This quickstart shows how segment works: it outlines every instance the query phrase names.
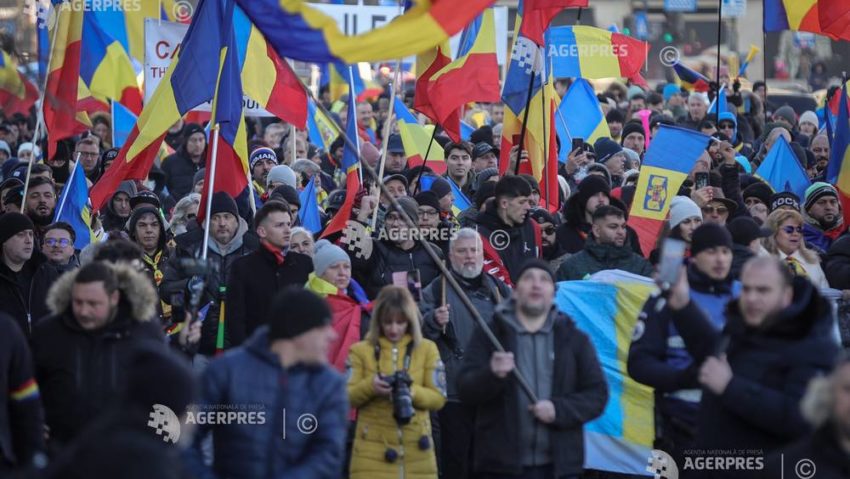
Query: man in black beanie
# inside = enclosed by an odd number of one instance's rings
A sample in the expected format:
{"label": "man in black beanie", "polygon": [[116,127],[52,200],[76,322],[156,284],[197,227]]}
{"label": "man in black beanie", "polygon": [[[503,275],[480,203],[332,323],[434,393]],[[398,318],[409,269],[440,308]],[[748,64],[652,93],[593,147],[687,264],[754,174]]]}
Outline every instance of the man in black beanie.
{"label": "man in black beanie", "polygon": [[29,338],[36,322],[49,313],[46,303],[46,299],[49,288],[58,277],[58,272],[35,245],[35,226],[28,216],[18,213],[5,213],[0,216],[0,311],[9,314],[18,324],[25,335]]}
{"label": "man in black beanie", "polygon": [[[295,477],[328,478],[341,477],[348,424],[348,405],[345,379],[328,364],[329,347],[338,336],[331,325],[332,314],[325,301],[301,287],[286,289],[274,296],[269,307],[269,323],[258,328],[244,344],[212,362],[205,371],[202,380],[202,399],[197,408],[201,411],[224,405],[251,406],[256,413],[253,420],[199,423],[193,446],[186,456],[189,469],[198,477],[226,477],[265,478],[270,471],[286,471],[285,475]],[[208,433],[213,435],[214,451],[213,472],[204,463],[202,446]]]}

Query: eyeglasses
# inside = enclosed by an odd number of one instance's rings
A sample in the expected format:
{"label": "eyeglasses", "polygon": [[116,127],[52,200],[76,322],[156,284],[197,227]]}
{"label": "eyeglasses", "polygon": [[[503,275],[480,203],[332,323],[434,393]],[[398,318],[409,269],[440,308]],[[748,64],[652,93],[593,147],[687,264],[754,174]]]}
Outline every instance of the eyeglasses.
{"label": "eyeglasses", "polygon": [[704,214],[717,214],[721,215],[728,214],[729,211],[728,208],[722,206],[716,207],[709,206],[705,206],[701,208],[701,209]]}
{"label": "eyeglasses", "polygon": [[44,245],[50,247],[59,246],[64,248],[70,245],[71,243],[69,239],[62,238],[62,239],[48,238],[44,240]]}
{"label": "eyeglasses", "polygon": [[427,210],[421,209],[419,210],[418,211],[418,216],[423,217],[431,217],[436,216],[440,213],[432,209]]}
{"label": "eyeglasses", "polygon": [[88,152],[77,151],[76,154],[80,155],[82,157],[92,158],[96,158],[100,156],[99,155],[98,153]]}
{"label": "eyeglasses", "polygon": [[734,124],[732,123],[722,123],[718,125],[719,130],[720,129],[734,129]]}
{"label": "eyeglasses", "polygon": [[782,231],[789,235],[795,233],[795,232],[799,234],[803,232],[803,230],[802,226],[792,226],[788,225],[783,227],[782,226]]}

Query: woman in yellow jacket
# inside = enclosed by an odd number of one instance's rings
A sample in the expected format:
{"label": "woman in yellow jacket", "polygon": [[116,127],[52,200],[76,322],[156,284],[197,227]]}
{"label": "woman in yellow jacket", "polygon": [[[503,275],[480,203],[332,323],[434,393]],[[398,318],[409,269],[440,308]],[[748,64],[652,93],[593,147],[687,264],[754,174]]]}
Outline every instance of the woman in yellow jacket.
{"label": "woman in yellow jacket", "polygon": [[[428,411],[439,410],[445,403],[445,371],[435,343],[422,337],[419,320],[419,311],[407,288],[386,285],[376,299],[369,331],[365,340],[352,346],[349,356],[351,374],[348,384],[348,393],[352,407],[359,409],[350,468],[351,479],[432,479],[438,476]],[[404,394],[404,386],[410,378],[409,394]]]}

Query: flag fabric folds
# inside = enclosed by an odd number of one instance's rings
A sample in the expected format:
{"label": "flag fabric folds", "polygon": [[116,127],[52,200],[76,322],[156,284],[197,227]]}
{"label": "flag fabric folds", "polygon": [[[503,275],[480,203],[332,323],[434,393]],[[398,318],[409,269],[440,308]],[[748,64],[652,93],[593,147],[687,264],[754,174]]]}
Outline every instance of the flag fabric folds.
{"label": "flag fabric folds", "polygon": [[822,31],[826,35],[836,39],[850,40],[850,3],[842,0],[820,0],[817,5],[820,24]]}
{"label": "flag fabric folds", "polygon": [[628,224],[637,232],[642,252],[648,257],[654,246],[670,208],[670,203],[696,162],[705,151],[709,137],[701,133],[687,129],[665,125],[661,125],[648,150],[644,159],[629,216]]}
{"label": "flag fabric folds", "polygon": [[647,460],[650,456],[655,435],[653,390],[632,380],[627,371],[627,358],[633,332],[644,303],[654,289],[652,284],[615,272],[604,272],[614,277],[609,283],[596,280],[601,274],[594,275],[591,280],[562,282],[558,284],[555,300],[557,307],[572,318],[578,328],[588,335],[596,350],[609,388],[609,398],[602,415],[584,426],[585,468],[626,474],[645,475]]}
{"label": "flag fabric folds", "polygon": [[544,45],[544,34],[551,22],[563,9],[573,7],[584,8],[588,7],[588,0],[521,0],[519,8],[523,9],[522,17],[523,21],[519,32],[539,45]]}
{"label": "flag fabric folds", "polygon": [[455,129],[455,125],[459,125],[460,117],[458,112],[441,122],[435,111],[429,90],[431,76],[452,62],[451,57],[451,49],[447,41],[435,47],[422,52],[416,56],[416,79],[414,97],[414,108],[436,123],[442,123],[444,128]]}
{"label": "flag fabric folds", "polygon": [[[492,8],[488,8],[464,29],[461,39],[457,59],[433,74],[428,81],[428,95],[438,123],[442,124],[452,140],[457,142],[461,140],[460,109],[468,102],[498,102],[500,97],[499,70],[496,54],[496,46],[494,13]],[[452,119],[453,114],[457,116],[457,120]]]}
{"label": "flag fabric folds", "polygon": [[[409,168],[420,166],[425,162],[436,174],[444,174],[447,168],[445,161],[443,148],[432,138],[434,125],[421,126],[413,115],[399,98],[395,98],[394,112],[396,116],[398,126]],[[429,151],[429,142],[431,143]]]}
{"label": "flag fabric folds", "polygon": [[301,226],[308,230],[313,234],[320,232],[322,227],[317,198],[316,185],[317,178],[313,177],[308,181],[307,185],[299,194],[301,205],[298,214]]}
{"label": "flag fabric folds", "polygon": [[118,102],[113,102],[111,106],[112,108],[112,143],[114,148],[120,148],[125,144],[128,137],[139,118]]}
{"label": "flag fabric folds", "polygon": [[724,113],[728,111],[728,101],[726,92],[725,85],[720,87],[718,94],[710,105],[707,111],[708,114],[718,118],[720,114]]}
{"label": "flag fabric folds", "polygon": [[828,36],[834,39],[850,40],[850,3],[843,0],[765,0],[764,7],[764,32],[771,32],[788,30],[809,32]]}
{"label": "flag fabric folds", "polygon": [[22,73],[18,71],[18,65],[6,51],[0,51],[0,108],[8,117],[15,113],[21,113],[25,115],[29,115],[30,108],[34,105],[39,96],[37,87],[30,82]]}
{"label": "flag fabric folds", "polygon": [[587,143],[593,144],[598,138],[610,136],[609,128],[594,90],[588,81],[583,79],[576,79],[562,99],[555,117],[556,130],[561,146],[558,158],[560,162],[566,162],[570,151],[573,138],[581,138]]}
{"label": "flag fabric folds", "polygon": [[354,65],[350,71],[348,66],[339,62],[322,65],[321,71],[320,86],[322,87],[327,86],[332,101],[337,101],[349,93],[349,70],[353,75],[353,81],[355,88],[355,96],[358,101],[379,96],[384,90],[373,81],[365,81],[362,76],[359,69],[360,64]]}
{"label": "flag fabric folds", "polygon": [[554,77],[579,77],[591,79],[614,77],[624,77],[643,85],[647,83],[640,74],[648,54],[649,47],[647,43],[619,33],[613,33],[607,30],[588,26],[566,26],[564,27],[550,27],[547,33],[547,47],[548,57],[552,59]]}
{"label": "flag fabric folds", "polygon": [[141,68],[144,62],[144,20],[149,17],[167,21],[180,21],[185,22],[190,16],[181,15],[180,6],[188,3],[175,0],[161,0],[159,1],[113,2],[112,8],[99,8],[91,9],[87,14],[95,17],[97,23],[105,32],[108,36],[119,42],[131,59],[135,68]]}
{"label": "flag fabric folds", "polygon": [[54,222],[62,221],[71,225],[75,233],[74,249],[81,250],[97,240],[91,228],[91,209],[85,174],[79,162],[77,162],[74,167],[68,180],[62,190],[59,203],[55,209]]}
{"label": "flag fabric folds", "polygon": [[836,186],[840,197],[845,223],[850,219],[850,107],[848,106],[847,85],[845,84],[840,91],[836,92],[836,96],[840,96],[839,108],[827,172],[827,181]]}
{"label": "flag fabric folds", "polygon": [[304,0],[235,0],[278,53],[282,57],[304,62],[327,63],[338,61],[348,64],[364,61],[373,62],[391,58],[402,58],[422,52],[441,44],[460,31],[487,7],[493,4],[495,0],[467,0],[460,2],[453,0],[409,0],[410,6],[405,13],[384,26],[359,35],[346,35],[339,29],[336,19],[318,10]]}
{"label": "flag fabric folds", "polygon": [[100,26],[91,12],[84,14],[82,40],[82,49],[80,65],[80,76],[93,95],[107,98],[121,103],[137,115],[142,111],[142,94],[136,79],[136,74],[130,59],[120,43],[109,36]]}
{"label": "flag fabric folds", "polygon": [[678,62],[672,67],[680,81],[682,87],[689,91],[700,92],[707,92],[710,87],[710,82],[708,78]]}
{"label": "flag fabric folds", "polygon": [[333,141],[339,136],[340,132],[336,123],[325,115],[323,111],[317,107],[314,101],[308,97],[308,107],[307,130],[309,141],[328,152]]}
{"label": "flag fabric folds", "polygon": [[790,191],[796,194],[802,201],[805,197],[805,192],[811,182],[803,167],[787,141],[780,135],[767,155],[754,174],[766,182],[776,192]]}

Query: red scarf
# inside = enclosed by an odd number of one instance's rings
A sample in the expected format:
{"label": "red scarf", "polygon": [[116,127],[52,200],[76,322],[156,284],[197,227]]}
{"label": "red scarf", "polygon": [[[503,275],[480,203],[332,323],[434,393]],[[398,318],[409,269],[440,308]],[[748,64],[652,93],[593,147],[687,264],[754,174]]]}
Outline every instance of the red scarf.
{"label": "red scarf", "polygon": [[273,254],[274,257],[278,266],[284,265],[285,257],[283,252],[270,244],[266,240],[261,240],[261,243],[266,250]]}

